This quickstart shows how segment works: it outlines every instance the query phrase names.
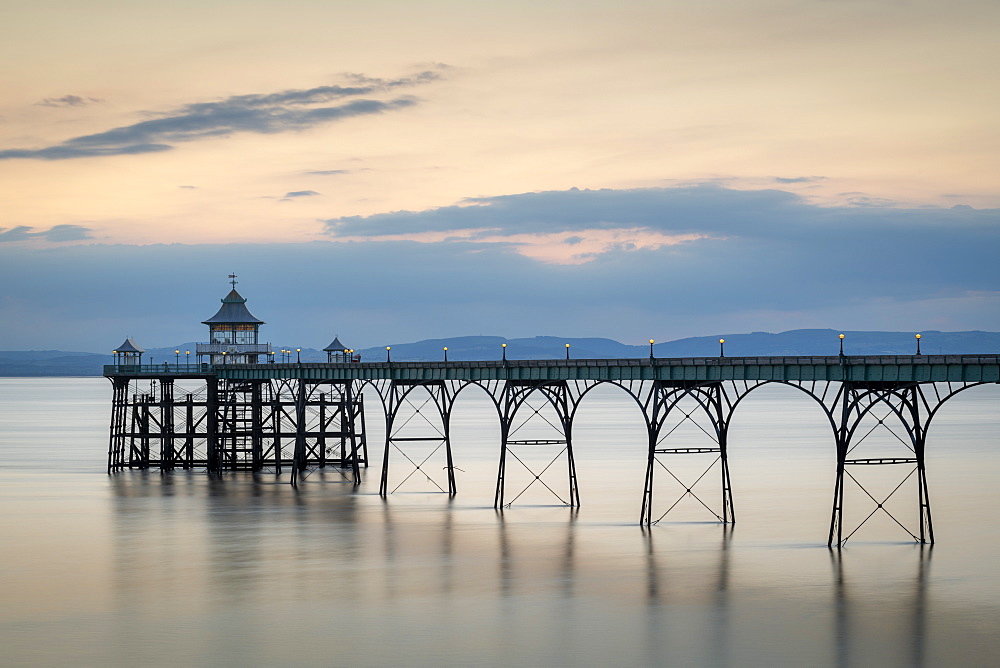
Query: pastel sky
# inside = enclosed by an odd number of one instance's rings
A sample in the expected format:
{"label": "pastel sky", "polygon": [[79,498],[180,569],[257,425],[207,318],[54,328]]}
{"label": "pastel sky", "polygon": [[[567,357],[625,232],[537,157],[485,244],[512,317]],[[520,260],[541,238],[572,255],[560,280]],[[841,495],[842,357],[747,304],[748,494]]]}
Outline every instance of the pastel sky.
{"label": "pastel sky", "polygon": [[355,1],[6,0],[0,25],[0,349],[106,350],[130,334],[149,348],[205,338],[201,321],[213,314],[233,272],[270,342],[321,348],[336,334],[355,347],[469,334],[607,336],[631,343],[688,336],[815,327],[903,330],[1000,329],[1000,3],[983,1],[627,0],[586,2]]}

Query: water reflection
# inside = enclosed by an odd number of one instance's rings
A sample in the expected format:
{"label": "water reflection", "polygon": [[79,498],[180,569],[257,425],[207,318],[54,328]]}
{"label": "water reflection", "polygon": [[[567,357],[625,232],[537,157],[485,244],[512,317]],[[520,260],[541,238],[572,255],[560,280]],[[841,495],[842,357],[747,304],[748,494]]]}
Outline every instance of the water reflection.
{"label": "water reflection", "polygon": [[883,627],[885,645],[881,652],[898,654],[900,665],[925,666],[926,655],[928,600],[928,577],[933,545],[918,545],[911,548],[917,552],[909,585],[905,582],[906,567],[898,571],[894,579],[878,582],[863,574],[852,587],[845,570],[850,559],[842,550],[830,549],[835,587],[834,606],[835,611],[834,646],[838,666],[858,665],[868,650],[864,642],[854,642],[858,636],[868,636],[860,624],[869,623],[874,617]]}
{"label": "water reflection", "polygon": [[[655,528],[642,530],[646,551],[646,601],[649,614],[647,622],[647,648],[660,666],[676,663],[679,657],[665,651],[678,640],[669,629],[676,621],[672,606],[679,603],[704,607],[704,624],[700,624],[696,636],[690,634],[687,640],[695,642],[706,665],[726,665],[730,652],[730,611],[729,602],[731,546],[734,528],[731,523],[718,526],[719,538],[715,548],[707,544],[695,554],[676,550]],[[691,634],[694,629],[687,629],[686,633]],[[669,633],[669,642],[663,641]],[[657,546],[665,548],[658,551]]]}
{"label": "water reflection", "polygon": [[[669,570],[658,563],[657,554],[653,544],[657,542],[656,530],[640,526],[646,547],[647,596],[650,604],[659,602],[661,597],[669,596],[669,590],[666,584],[669,579],[664,571]],[[729,576],[730,547],[735,526],[731,524],[720,525],[721,540],[719,544],[718,557],[717,577],[711,590],[715,592],[718,601],[724,602],[724,595],[728,588]]]}
{"label": "water reflection", "polygon": [[[498,574],[501,594],[507,599],[531,590],[541,575],[562,598],[573,598],[576,574],[574,557],[576,549],[578,508],[568,506],[565,511],[567,518],[564,523],[548,521],[544,528],[544,548],[536,543],[539,527],[526,528],[522,523],[509,522],[503,510],[496,510],[498,544],[500,557]],[[518,535],[523,538],[525,544],[518,546]]]}
{"label": "water reflection", "polygon": [[[475,637],[474,642],[502,646],[505,638],[529,637],[571,657],[585,647],[602,656],[595,644],[632,642],[646,661],[660,665],[683,663],[692,656],[703,666],[739,663],[749,647],[764,652],[780,636],[781,652],[793,662],[845,666],[871,660],[917,666],[927,664],[929,547],[892,546],[878,553],[889,560],[889,573],[862,548],[829,552],[830,578],[804,576],[801,583],[781,581],[782,553],[735,547],[733,526],[681,525],[643,530],[636,526],[582,524],[577,510],[542,508],[533,513],[491,512],[432,495],[388,498],[355,493],[350,485],[308,484],[294,489],[267,477],[235,476],[224,478],[176,474],[129,474],[114,479],[114,585],[120,608],[141,610],[170,609],[199,617],[220,609],[240,611],[241,635],[268,632],[271,606],[287,603],[286,615],[323,614],[330,619],[317,621],[328,633],[365,632],[351,616],[374,609],[385,624],[408,635],[437,617]],[[142,621],[128,619],[117,632],[140,632]],[[802,550],[801,572],[819,550]],[[597,614],[610,625],[593,629]]]}
{"label": "water reflection", "polygon": [[350,565],[359,553],[356,531],[330,531],[351,526],[358,520],[355,494],[316,494],[316,486],[293,488],[271,476],[250,474],[221,477],[179,472],[168,475],[144,472],[112,477],[116,566],[114,579],[124,598],[141,599],[158,591],[168,599],[184,594],[194,601],[240,606],[272,596],[284,598],[315,591],[317,574],[328,575],[329,563],[335,559]]}

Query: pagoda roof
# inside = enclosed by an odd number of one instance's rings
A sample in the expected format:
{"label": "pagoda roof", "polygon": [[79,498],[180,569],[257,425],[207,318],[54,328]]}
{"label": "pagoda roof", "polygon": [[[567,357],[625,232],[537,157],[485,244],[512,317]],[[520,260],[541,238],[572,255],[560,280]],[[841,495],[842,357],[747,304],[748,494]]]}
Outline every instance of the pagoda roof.
{"label": "pagoda roof", "polygon": [[265,324],[265,322],[253,316],[246,307],[246,299],[241,296],[234,287],[226,297],[221,300],[222,306],[216,314],[211,318],[202,322],[207,325],[216,324]]}
{"label": "pagoda roof", "polygon": [[114,353],[143,353],[147,351],[138,347],[132,338],[127,338],[122,344],[115,349]]}
{"label": "pagoda roof", "polygon": [[335,339],[328,346],[323,349],[324,352],[343,352],[350,349],[339,341],[339,337],[335,337]]}

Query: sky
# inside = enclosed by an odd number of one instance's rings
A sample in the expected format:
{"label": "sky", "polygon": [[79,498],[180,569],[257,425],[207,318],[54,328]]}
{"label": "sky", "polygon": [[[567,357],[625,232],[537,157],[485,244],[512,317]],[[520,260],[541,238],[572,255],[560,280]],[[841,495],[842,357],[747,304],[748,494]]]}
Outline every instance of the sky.
{"label": "sky", "polygon": [[718,334],[810,328],[907,331],[1000,330],[1000,45],[1000,3],[967,1],[645,0],[590,1],[239,1],[5,0],[0,34],[0,349],[110,350],[130,335],[146,348],[202,340],[234,273],[254,315],[266,321],[261,337],[277,345],[322,348],[336,335],[354,348],[464,335],[608,337],[631,343]]}

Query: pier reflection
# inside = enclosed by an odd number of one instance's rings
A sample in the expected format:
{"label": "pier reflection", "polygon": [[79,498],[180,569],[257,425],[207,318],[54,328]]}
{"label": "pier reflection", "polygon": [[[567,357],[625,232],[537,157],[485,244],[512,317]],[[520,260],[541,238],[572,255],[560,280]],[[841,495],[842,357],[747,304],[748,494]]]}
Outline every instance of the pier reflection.
{"label": "pier reflection", "polygon": [[575,564],[578,508],[568,508],[559,511],[567,517],[557,522],[548,522],[541,532],[538,527],[528,527],[510,522],[502,510],[496,510],[499,557],[498,576],[502,595],[507,598],[537,590],[538,579],[551,584],[550,590],[562,598],[573,598],[577,576]]}
{"label": "pier reflection", "polygon": [[685,635],[683,644],[694,643],[705,660],[705,665],[731,665],[730,599],[731,546],[734,528],[732,523],[718,526],[719,537],[714,548],[709,541],[700,549],[693,551],[678,551],[668,538],[658,534],[656,530],[643,530],[646,553],[646,596],[648,612],[645,641],[649,655],[656,658],[657,665],[672,665],[680,659],[670,648],[681,645],[674,606],[679,605],[691,606],[702,611],[703,618],[700,623],[692,627],[685,626],[679,632]]}
{"label": "pier reflection", "polygon": [[353,587],[350,578],[329,579],[329,565],[333,560],[350,566],[360,555],[356,531],[336,529],[351,526],[357,521],[356,497],[352,493],[330,494],[319,488],[343,479],[336,474],[313,474],[311,486],[294,488],[267,475],[207,476],[199,473],[138,473],[111,478],[115,548],[115,580],[123,597],[146,602],[147,597],[160,597],[158,603],[170,605],[171,600],[184,598],[191,604],[255,605],[265,601],[277,601],[316,596],[333,583]]}
{"label": "pier reflection", "polygon": [[[879,627],[879,646],[876,651],[888,661],[896,665],[925,666],[927,654],[928,578],[933,546],[920,545],[913,548],[915,555],[907,554],[891,576],[873,583],[870,573],[859,573],[858,582],[852,583],[848,572],[852,570],[851,556],[840,550],[830,550],[835,587],[834,603],[835,615],[833,642],[838,666],[857,665],[872,654],[870,623]],[[869,569],[872,565],[863,561],[856,568]]]}
{"label": "pier reflection", "polygon": [[[533,507],[514,512],[462,505],[444,495],[396,495],[387,499],[359,492],[333,474],[317,474],[296,488],[247,474],[226,477],[138,472],[113,478],[113,591],[120,608],[141,611],[148,619],[125,619],[113,630],[117,640],[149,628],[149,615],[165,615],[210,624],[212,631],[199,632],[203,642],[260,642],[278,632],[364,638],[353,659],[405,652],[405,643],[416,643],[432,654],[451,645],[492,648],[487,658],[496,663],[532,662],[534,648],[543,648],[548,659],[608,659],[616,649],[639,654],[648,665],[677,665],[695,656],[699,665],[735,665],[752,656],[777,656],[790,665],[846,666],[866,662],[921,666],[928,663],[930,548],[914,549],[907,545],[866,545],[834,553],[816,545],[773,546],[741,542],[731,526],[680,524],[643,530],[634,525],[602,524],[565,507]],[[326,657],[319,645],[302,655],[316,661]],[[223,620],[213,617],[221,608],[229,611]],[[518,638],[520,645],[508,648],[509,638]]]}

